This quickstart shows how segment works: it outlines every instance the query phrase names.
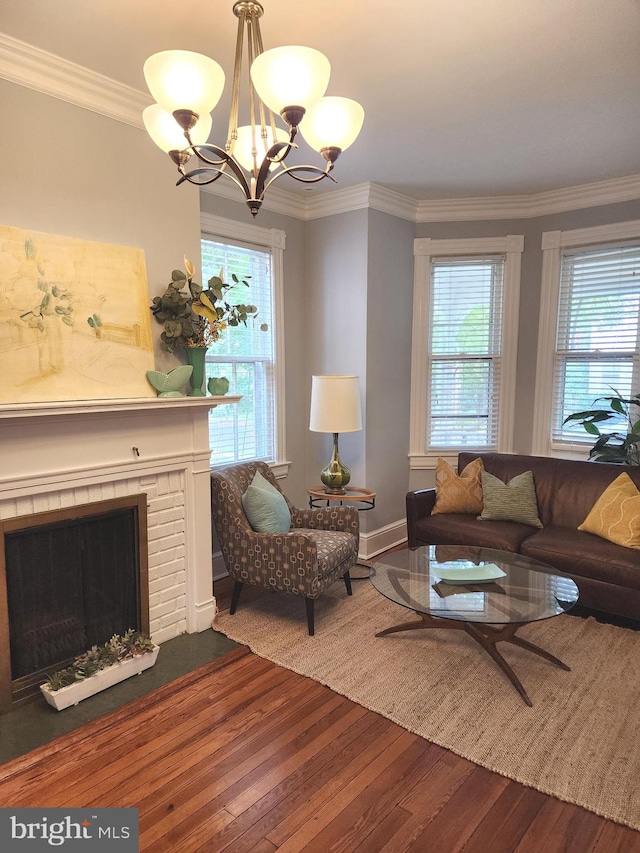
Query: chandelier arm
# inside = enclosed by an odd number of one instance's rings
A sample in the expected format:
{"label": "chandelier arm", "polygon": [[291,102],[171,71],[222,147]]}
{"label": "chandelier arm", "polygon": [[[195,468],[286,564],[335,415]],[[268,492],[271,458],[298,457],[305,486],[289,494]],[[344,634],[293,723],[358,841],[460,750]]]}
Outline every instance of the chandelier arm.
{"label": "chandelier arm", "polygon": [[[329,173],[333,164],[328,164],[326,169],[323,170],[318,167],[309,165],[296,165],[289,167],[284,167],[274,175],[266,183],[261,193],[264,194],[271,184],[280,177],[287,174],[296,180],[303,183],[314,183],[327,178],[337,184],[337,180]],[[297,172],[306,172],[315,173],[317,177],[309,178],[298,177]]]}
{"label": "chandelier arm", "polygon": [[270,169],[274,163],[282,166],[285,159],[293,147],[298,147],[291,139],[286,143],[284,142],[276,143],[267,151],[261,164],[256,180],[255,194],[256,198],[261,198],[266,187],[265,185]]}
{"label": "chandelier arm", "polygon": [[275,143],[266,153],[260,170],[267,171],[272,164],[282,165],[291,151],[299,146],[293,140],[295,136],[295,132],[292,128],[289,141]]}
{"label": "chandelier arm", "polygon": [[[246,199],[252,198],[252,193],[243,171],[234,158],[226,151],[215,145],[210,143],[200,145],[191,145],[190,149],[200,161],[211,167],[220,167],[223,172],[228,166],[235,175],[234,179],[244,192]],[[207,157],[202,153],[202,149],[209,150],[217,154],[219,158],[218,160],[213,160]],[[194,170],[199,172],[203,170]]]}
{"label": "chandelier arm", "polygon": [[[206,185],[212,183],[217,180],[223,175],[226,174],[240,186],[239,182],[231,175],[227,172],[223,172],[221,169],[207,168],[196,169],[183,173],[180,179],[176,182],[176,186],[179,186],[186,181],[195,185],[200,186]],[[194,177],[200,175],[214,175],[204,180],[193,180]]]}

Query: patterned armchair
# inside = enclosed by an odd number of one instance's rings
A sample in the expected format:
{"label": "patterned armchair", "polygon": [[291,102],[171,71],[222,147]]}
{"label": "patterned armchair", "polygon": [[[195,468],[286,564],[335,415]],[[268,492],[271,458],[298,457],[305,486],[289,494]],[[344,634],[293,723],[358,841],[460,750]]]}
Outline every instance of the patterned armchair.
{"label": "patterned armchair", "polygon": [[258,533],[252,529],[244,512],[241,497],[251,483],[257,471],[282,493],[268,465],[262,462],[253,462],[217,470],[211,474],[212,519],[227,570],[235,580],[230,609],[231,614],[235,613],[242,588],[245,583],[299,595],[305,599],[309,636],[314,635],[314,603],[327,587],[340,578],[344,579],[348,595],[352,595],[350,570],[357,560],[359,541],[359,518],[356,508],[344,506],[318,509],[301,509],[293,506],[285,496],[291,515],[291,529],[286,533]]}

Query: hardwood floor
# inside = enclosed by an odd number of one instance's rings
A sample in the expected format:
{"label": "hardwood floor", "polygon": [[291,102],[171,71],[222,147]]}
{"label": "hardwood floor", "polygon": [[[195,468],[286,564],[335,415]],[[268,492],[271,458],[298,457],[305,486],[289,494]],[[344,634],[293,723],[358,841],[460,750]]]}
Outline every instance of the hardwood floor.
{"label": "hardwood floor", "polygon": [[507,853],[555,853],[560,850],[581,853],[633,853],[640,850],[640,834],[490,772],[407,731],[309,679],[279,667],[240,648],[117,711],[0,768],[0,806],[136,806],[140,813],[140,851],[188,853],[222,851],[245,853],[337,851],[368,853],[415,851],[419,853]]}

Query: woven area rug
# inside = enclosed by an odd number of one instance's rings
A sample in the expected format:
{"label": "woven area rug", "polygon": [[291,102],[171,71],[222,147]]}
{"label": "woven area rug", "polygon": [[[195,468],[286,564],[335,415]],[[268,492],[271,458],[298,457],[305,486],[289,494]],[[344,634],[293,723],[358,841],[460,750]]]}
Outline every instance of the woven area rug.
{"label": "woven area rug", "polygon": [[376,631],[414,618],[411,612],[383,598],[367,581],[354,585],[354,595],[348,598],[343,585],[336,584],[316,602],[316,636],[308,637],[303,600],[288,594],[269,594],[240,606],[234,616],[225,613],[215,618],[213,628],[246,645],[258,655],[315,680],[425,738],[495,772],[636,829],[640,827],[640,633],[567,615],[522,627],[520,635],[551,652],[572,667],[568,673],[519,648],[503,643],[499,648],[519,676],[534,705],[530,709],[484,650],[462,631],[414,631],[375,638]]}

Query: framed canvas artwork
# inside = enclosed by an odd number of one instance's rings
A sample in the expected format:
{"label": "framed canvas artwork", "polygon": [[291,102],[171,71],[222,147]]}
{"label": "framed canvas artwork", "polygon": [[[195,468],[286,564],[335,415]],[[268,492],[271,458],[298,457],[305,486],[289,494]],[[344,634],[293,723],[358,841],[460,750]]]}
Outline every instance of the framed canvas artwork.
{"label": "framed canvas artwork", "polygon": [[0,405],[33,402],[148,397],[156,395],[146,379],[146,370],[154,370],[154,363],[145,257],[142,249],[36,232],[17,227],[0,225]]}

